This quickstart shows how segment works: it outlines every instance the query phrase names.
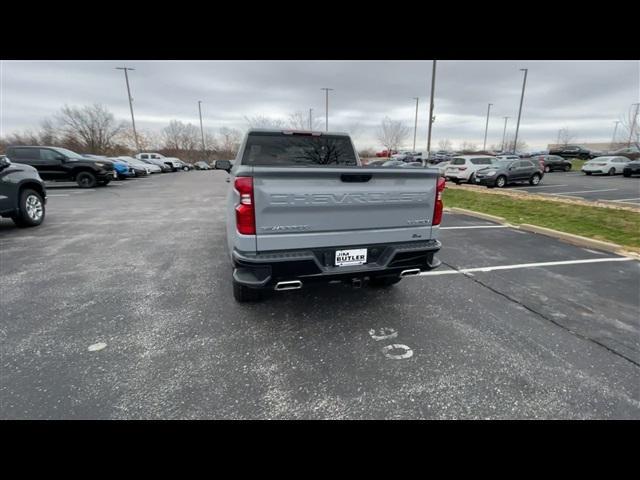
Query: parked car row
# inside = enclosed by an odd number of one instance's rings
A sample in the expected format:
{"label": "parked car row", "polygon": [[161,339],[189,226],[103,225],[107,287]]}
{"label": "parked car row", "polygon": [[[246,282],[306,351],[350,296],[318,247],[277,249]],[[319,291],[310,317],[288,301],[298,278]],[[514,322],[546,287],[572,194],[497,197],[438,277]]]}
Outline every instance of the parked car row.
{"label": "parked car row", "polygon": [[165,157],[158,153],[139,153],[135,157],[127,156],[110,157],[88,153],[80,154],[64,148],[45,146],[9,146],[6,151],[6,155],[0,155],[0,216],[13,219],[14,223],[19,227],[35,226],[41,224],[45,216],[45,207],[47,199],[45,181],[74,181],[82,188],[90,188],[107,185],[113,180],[118,180],[180,170],[209,169],[207,162],[196,162],[203,165],[192,165],[172,157]]}

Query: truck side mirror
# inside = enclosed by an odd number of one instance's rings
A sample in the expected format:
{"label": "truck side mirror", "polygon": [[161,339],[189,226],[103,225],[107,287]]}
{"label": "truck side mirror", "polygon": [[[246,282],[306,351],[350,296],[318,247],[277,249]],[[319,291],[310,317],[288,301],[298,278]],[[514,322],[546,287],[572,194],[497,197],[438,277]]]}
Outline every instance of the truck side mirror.
{"label": "truck side mirror", "polygon": [[231,169],[231,162],[228,160],[217,160],[214,165],[214,169],[219,170],[224,170],[228,172],[229,173]]}

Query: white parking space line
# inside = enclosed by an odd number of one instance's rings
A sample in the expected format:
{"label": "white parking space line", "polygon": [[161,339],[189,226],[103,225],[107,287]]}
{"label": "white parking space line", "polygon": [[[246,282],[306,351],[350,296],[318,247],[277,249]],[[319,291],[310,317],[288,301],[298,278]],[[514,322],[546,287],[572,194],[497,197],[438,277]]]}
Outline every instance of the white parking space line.
{"label": "white parking space line", "polygon": [[47,194],[47,197],[66,197],[70,196],[70,194]]}
{"label": "white parking space line", "polygon": [[505,270],[530,268],[567,265],[584,264],[608,262],[613,262],[630,261],[634,259],[627,257],[610,257],[606,258],[602,258],[575,260],[563,261],[546,262],[522,264],[482,267],[454,270],[449,270],[425,272],[420,273],[419,276],[432,276],[437,275],[460,274],[479,272],[489,272],[497,270]]}
{"label": "white parking space line", "polygon": [[589,190],[575,191],[570,192],[552,193],[542,193],[542,195],[566,195],[582,193],[593,193],[611,191],[616,191],[620,189],[615,188],[613,189]]}
{"label": "white parking space line", "polygon": [[629,202],[640,201],[640,197],[638,198],[620,199],[609,200],[607,201],[624,202]]}
{"label": "white parking space line", "polygon": [[447,230],[466,229],[472,229],[493,228],[510,228],[506,225],[479,225],[477,226],[460,226],[444,227],[440,227],[439,230]]}

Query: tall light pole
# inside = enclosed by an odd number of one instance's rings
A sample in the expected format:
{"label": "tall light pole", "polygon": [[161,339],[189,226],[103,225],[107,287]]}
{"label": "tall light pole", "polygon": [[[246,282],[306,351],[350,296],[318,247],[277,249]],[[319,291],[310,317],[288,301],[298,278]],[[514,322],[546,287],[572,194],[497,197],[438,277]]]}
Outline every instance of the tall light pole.
{"label": "tall light pole", "polygon": [[133,129],[137,152],[137,154],[140,150],[138,138],[135,123],[134,113],[132,104],[132,100],[128,78],[128,71],[131,70],[131,71],[135,70],[134,68],[124,67],[116,67],[116,69],[124,71],[127,89],[129,103],[130,107],[132,122]]}
{"label": "tall light pole", "polygon": [[631,142],[635,128],[636,122],[638,115],[639,111],[640,103],[636,103],[631,105],[632,106],[636,105],[636,111],[634,116],[630,127],[630,131],[628,143],[628,147],[630,147],[631,143]]}
{"label": "tall light pole", "polygon": [[416,100],[415,120],[414,125],[414,131],[413,148],[413,152],[415,152],[416,146],[417,125],[418,115],[418,111],[419,97],[411,97]]}
{"label": "tall light pole", "polygon": [[433,115],[434,105],[435,75],[436,77],[436,65],[437,61],[433,60],[432,74],[431,87],[430,104],[429,119],[428,136],[427,151],[427,159],[431,158],[430,154],[431,142],[432,126],[434,119]]}
{"label": "tall light pole", "polygon": [[328,131],[328,98],[329,91],[334,90],[334,89],[324,87],[326,88],[321,88],[321,90],[324,90],[326,94],[325,114],[326,118],[326,131]]}
{"label": "tall light pole", "polygon": [[202,143],[203,157],[207,156],[206,155],[205,140],[204,141],[203,125],[202,118],[201,105],[202,101],[198,100],[199,116],[200,120],[201,136]]}
{"label": "tall light pole", "polygon": [[312,130],[312,113],[313,109],[311,107],[309,110],[309,130]]}
{"label": "tall light pole", "polygon": [[613,134],[610,148],[613,149],[615,144],[616,134],[618,126],[618,125],[620,122],[621,121],[618,120],[614,121],[615,125]]}
{"label": "tall light pole", "polygon": [[519,126],[521,117],[522,108],[524,95],[526,84],[528,69],[520,69],[520,71],[525,71],[524,75],[522,91],[521,95],[520,104],[517,123],[515,135],[514,146],[514,151],[513,153],[515,154],[517,150],[517,143],[519,130]]}
{"label": "tall light pole", "polygon": [[505,148],[506,129],[507,125],[507,120],[511,117],[505,116],[504,118],[505,120],[503,134],[502,143],[502,147],[501,151],[504,152]]}
{"label": "tall light pole", "polygon": [[486,142],[488,130],[488,124],[490,112],[490,109],[493,104],[489,103],[488,106],[486,123],[485,130],[484,141],[483,146],[483,150],[487,149],[486,148]]}

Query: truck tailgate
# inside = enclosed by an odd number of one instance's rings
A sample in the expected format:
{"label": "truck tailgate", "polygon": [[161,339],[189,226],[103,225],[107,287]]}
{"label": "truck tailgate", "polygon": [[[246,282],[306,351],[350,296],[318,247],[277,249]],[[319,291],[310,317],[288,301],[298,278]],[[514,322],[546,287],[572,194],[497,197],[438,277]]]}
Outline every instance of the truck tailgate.
{"label": "truck tailgate", "polygon": [[431,238],[431,225],[435,202],[438,173],[436,169],[343,167],[330,168],[324,167],[252,167],[255,200],[257,250],[261,252],[276,250],[299,249],[335,246],[349,246],[426,240]]}

